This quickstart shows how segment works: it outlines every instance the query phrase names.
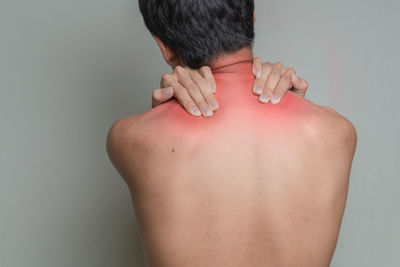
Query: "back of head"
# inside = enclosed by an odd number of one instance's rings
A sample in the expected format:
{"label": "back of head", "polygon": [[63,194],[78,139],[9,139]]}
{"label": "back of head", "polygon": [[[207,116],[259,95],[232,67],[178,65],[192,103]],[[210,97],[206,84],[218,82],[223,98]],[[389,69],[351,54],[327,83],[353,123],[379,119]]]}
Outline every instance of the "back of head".
{"label": "back of head", "polygon": [[198,68],[208,64],[215,57],[222,53],[232,53],[237,51],[244,47],[252,46],[254,38],[254,0],[139,0],[140,9],[145,23],[151,34],[156,36],[163,42],[174,50],[179,56],[183,65],[193,68]]}

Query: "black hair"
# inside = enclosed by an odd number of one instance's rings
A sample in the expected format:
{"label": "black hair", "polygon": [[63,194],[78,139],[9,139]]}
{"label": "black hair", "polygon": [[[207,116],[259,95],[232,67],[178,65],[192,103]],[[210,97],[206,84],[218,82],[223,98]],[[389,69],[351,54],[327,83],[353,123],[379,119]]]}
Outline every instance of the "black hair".
{"label": "black hair", "polygon": [[146,26],[152,34],[156,36],[167,45],[171,47],[179,55],[183,65],[186,65],[192,68],[198,68],[208,64],[210,60],[222,52],[227,53],[235,52],[244,47],[253,46],[254,36],[254,0],[139,0],[139,5]]}

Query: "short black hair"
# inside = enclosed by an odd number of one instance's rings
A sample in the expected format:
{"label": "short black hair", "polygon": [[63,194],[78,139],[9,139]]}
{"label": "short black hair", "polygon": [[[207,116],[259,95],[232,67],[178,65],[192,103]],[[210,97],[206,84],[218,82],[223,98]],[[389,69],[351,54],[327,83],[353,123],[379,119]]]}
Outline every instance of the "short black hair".
{"label": "short black hair", "polygon": [[183,64],[192,68],[200,68],[201,66],[208,65],[210,60],[222,52],[228,53],[235,52],[244,47],[252,47],[254,40],[254,0],[139,0],[139,5],[146,26],[152,34],[156,36],[167,45],[176,51],[180,57]]}

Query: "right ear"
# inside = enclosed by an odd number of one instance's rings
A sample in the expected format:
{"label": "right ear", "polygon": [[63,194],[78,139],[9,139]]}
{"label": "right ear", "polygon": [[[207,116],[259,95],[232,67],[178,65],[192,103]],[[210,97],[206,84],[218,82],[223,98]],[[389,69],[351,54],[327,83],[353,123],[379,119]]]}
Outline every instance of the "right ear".
{"label": "right ear", "polygon": [[256,11],[254,9],[254,20],[253,22],[255,25],[256,21]]}
{"label": "right ear", "polygon": [[167,45],[156,36],[153,35],[153,37],[158,45],[162,55],[167,64],[174,68],[175,66],[180,65],[180,60],[179,56],[172,48]]}

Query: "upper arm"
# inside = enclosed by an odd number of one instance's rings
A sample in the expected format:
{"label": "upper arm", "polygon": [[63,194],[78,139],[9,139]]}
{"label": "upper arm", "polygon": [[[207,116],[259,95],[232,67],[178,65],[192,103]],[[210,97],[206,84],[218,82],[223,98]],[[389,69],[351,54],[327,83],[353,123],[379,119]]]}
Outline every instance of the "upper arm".
{"label": "upper arm", "polygon": [[348,178],[350,171],[357,143],[357,133],[355,127],[349,120],[342,116],[334,110],[330,110],[319,114],[320,116],[313,117],[307,128],[308,132],[308,147],[310,160],[323,163],[322,168],[327,168],[327,173],[330,173],[334,176]]}
{"label": "upper arm", "polygon": [[137,143],[136,118],[134,117],[130,117],[128,118],[124,118],[117,121],[112,125],[108,133],[107,137],[106,146],[107,152],[111,161],[116,169],[125,180],[131,175],[132,171],[132,161],[136,158],[134,155],[136,148]]}
{"label": "upper arm", "polygon": [[304,160],[312,163],[307,171],[312,175],[319,178],[315,180],[319,185],[321,191],[329,202],[332,208],[337,208],[339,199],[343,205],[346,199],[350,177],[352,164],[357,141],[357,134],[355,128],[351,122],[339,115],[337,116],[328,112],[312,118],[307,127],[307,137],[304,148],[305,153]]}
{"label": "upper arm", "polygon": [[338,144],[342,144],[344,146],[343,149],[350,153],[351,159],[353,156],[356,148],[357,142],[357,133],[355,128],[353,124],[345,117],[341,115],[334,110],[328,107],[328,111],[332,113],[335,117],[334,121],[334,129],[336,133],[337,137],[337,140]]}
{"label": "upper arm", "polygon": [[343,125],[343,134],[344,142],[349,148],[352,155],[353,157],[357,144],[357,139],[358,139],[356,130],[354,126],[348,119],[344,118]]}
{"label": "upper arm", "polygon": [[121,138],[124,134],[125,130],[125,125],[124,127],[123,119],[121,119],[115,122],[114,122],[109,131],[107,136],[106,145],[107,152],[109,156],[111,161],[114,163],[114,162],[118,157],[119,151],[120,153],[119,149],[121,146]]}
{"label": "upper arm", "polygon": [[330,114],[332,115],[330,119],[332,128],[330,129],[335,132],[335,136],[337,137],[337,142],[344,145],[350,152],[354,153],[356,148],[357,142],[357,134],[356,130],[354,126],[348,119],[341,115],[333,109],[329,107],[325,106],[319,106],[321,107]]}

